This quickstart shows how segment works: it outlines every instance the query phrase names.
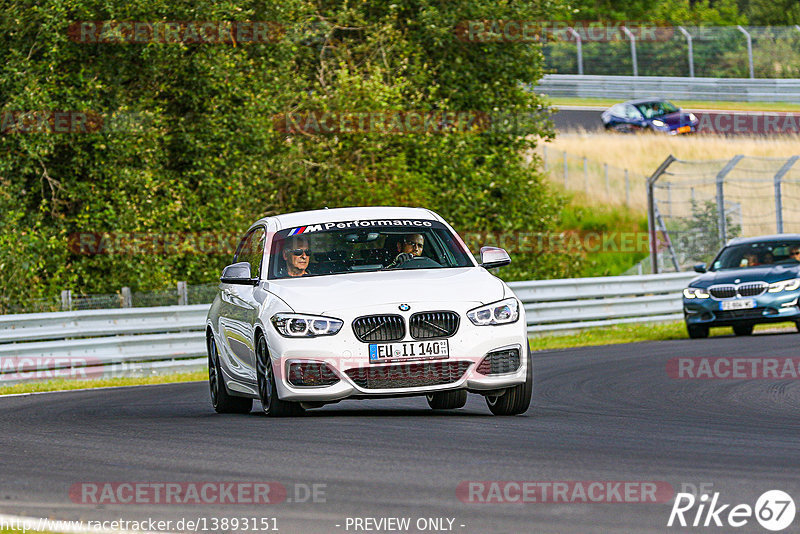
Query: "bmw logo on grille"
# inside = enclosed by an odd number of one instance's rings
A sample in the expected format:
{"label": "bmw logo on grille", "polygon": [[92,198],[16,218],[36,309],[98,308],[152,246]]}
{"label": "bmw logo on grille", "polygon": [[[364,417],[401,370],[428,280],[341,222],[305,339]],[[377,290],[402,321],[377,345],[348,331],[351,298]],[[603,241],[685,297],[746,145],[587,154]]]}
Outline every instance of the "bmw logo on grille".
{"label": "bmw logo on grille", "polygon": [[401,304],[398,308],[402,311],[408,311],[410,310],[410,306],[407,304]]}

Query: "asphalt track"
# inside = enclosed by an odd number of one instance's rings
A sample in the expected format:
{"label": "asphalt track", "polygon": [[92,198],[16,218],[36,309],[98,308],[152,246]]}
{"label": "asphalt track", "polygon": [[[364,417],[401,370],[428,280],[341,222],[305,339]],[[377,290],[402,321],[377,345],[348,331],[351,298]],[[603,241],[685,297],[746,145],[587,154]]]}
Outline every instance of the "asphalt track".
{"label": "asphalt track", "polygon": [[[695,113],[699,121],[698,128],[699,133],[723,135],[800,135],[800,113],[774,112],[734,111],[687,109],[683,110]],[[560,106],[552,117],[556,130],[560,132],[568,132],[582,130],[589,132],[603,131],[601,116],[606,107],[576,106]]]}
{"label": "asphalt track", "polygon": [[[393,532],[345,529],[347,517],[397,517],[454,519],[452,532],[474,533],[710,531],[706,529],[665,527],[672,504],[612,503],[467,504],[457,498],[456,489],[462,481],[666,481],[677,492],[686,484],[705,485],[720,494],[720,502],[754,504],[761,493],[771,489],[785,490],[800,504],[800,380],[677,380],[667,376],[666,361],[677,356],[797,357],[799,334],[781,333],[738,338],[732,336],[538,352],[534,355],[535,375],[534,405],[524,417],[492,417],[481,398],[473,395],[464,409],[449,413],[431,412],[422,398],[344,402],[315,410],[297,419],[268,419],[255,411],[247,416],[216,415],[211,409],[205,382],[0,398],[0,513],[67,519],[165,519],[263,516],[276,518],[279,532]],[[82,504],[69,499],[71,485],[86,482],[278,481],[288,489],[290,500],[296,484],[324,484],[324,502],[259,505]],[[767,532],[752,519],[736,532]],[[800,517],[785,533],[800,530]],[[711,531],[728,532],[735,529],[710,527]]]}

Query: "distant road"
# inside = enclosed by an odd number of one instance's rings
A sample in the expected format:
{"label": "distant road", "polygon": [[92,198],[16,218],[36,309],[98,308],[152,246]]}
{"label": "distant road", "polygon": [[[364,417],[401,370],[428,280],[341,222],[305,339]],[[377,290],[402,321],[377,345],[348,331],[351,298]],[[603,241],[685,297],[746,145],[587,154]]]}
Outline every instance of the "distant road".
{"label": "distant road", "polygon": [[[699,132],[704,133],[713,133],[727,135],[800,135],[800,113],[774,112],[691,109],[684,110],[693,112],[699,120]],[[557,131],[562,132],[581,130],[592,131],[599,131],[603,129],[601,114],[607,107],[577,106],[559,106],[553,118]]]}

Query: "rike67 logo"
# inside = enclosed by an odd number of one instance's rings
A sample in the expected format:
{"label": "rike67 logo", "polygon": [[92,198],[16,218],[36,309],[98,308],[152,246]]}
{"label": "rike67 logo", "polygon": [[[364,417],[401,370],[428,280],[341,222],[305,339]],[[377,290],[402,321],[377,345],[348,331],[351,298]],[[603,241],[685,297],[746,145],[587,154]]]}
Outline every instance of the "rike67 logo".
{"label": "rike67 logo", "polygon": [[692,493],[677,493],[667,524],[668,527],[676,526],[707,527],[712,526],[721,527],[726,526],[737,528],[744,526],[754,519],[764,528],[770,531],[782,531],[793,523],[796,512],[795,502],[787,493],[780,490],[771,490],[762,494],[757,500],[754,507],[747,504],[730,505],[719,502],[720,492],[715,492],[709,501],[709,496],[704,494],[697,498]]}

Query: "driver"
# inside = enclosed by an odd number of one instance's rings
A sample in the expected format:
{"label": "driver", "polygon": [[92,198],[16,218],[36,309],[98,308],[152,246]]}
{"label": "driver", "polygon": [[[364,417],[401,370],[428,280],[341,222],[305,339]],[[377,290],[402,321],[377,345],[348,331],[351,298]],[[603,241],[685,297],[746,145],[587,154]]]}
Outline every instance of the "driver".
{"label": "driver", "polygon": [[391,267],[400,265],[416,257],[421,257],[424,245],[424,236],[420,234],[406,234],[400,242],[397,243],[397,249],[399,253],[389,267]]}
{"label": "driver", "polygon": [[798,261],[800,261],[800,246],[794,245],[790,247],[789,254],[789,258]]}
{"label": "driver", "polygon": [[298,277],[308,275],[307,269],[309,264],[311,252],[309,248],[309,241],[304,237],[297,237],[286,241],[281,255],[286,263],[286,274],[291,277]]}

